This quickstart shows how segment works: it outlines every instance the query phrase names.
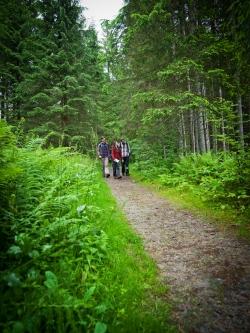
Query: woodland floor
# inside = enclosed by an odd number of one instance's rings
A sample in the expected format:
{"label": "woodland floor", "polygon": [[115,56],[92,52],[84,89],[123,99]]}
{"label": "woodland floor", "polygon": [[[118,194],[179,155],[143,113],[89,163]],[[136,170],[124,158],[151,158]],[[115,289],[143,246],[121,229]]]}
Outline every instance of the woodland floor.
{"label": "woodland floor", "polygon": [[228,231],[219,229],[216,225],[193,215],[187,211],[177,208],[165,199],[127,177],[120,180],[110,177],[107,181],[113,193],[132,226],[143,239],[145,248],[157,264],[161,277],[170,287],[168,302],[174,304],[173,318],[181,332],[196,333],[241,333],[250,332],[250,244],[238,238]]}

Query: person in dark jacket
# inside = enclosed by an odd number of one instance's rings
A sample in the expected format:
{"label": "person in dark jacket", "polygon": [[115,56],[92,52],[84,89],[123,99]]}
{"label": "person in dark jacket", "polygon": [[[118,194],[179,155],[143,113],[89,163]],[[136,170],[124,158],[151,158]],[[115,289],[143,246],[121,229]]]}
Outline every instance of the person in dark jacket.
{"label": "person in dark jacket", "polygon": [[129,175],[129,161],[130,151],[131,153],[130,147],[127,141],[126,141],[122,138],[120,142],[120,146],[122,159],[122,175],[130,176]]}
{"label": "person in dark jacket", "polygon": [[111,150],[112,161],[113,173],[114,178],[120,179],[122,178],[120,174],[120,170],[121,156],[121,152],[120,147],[118,142],[113,142]]}
{"label": "person in dark jacket", "polygon": [[110,157],[110,151],[108,143],[106,141],[105,137],[102,137],[101,140],[102,141],[98,144],[97,151],[99,158],[102,159],[102,168],[103,176],[108,178],[110,176],[110,172],[109,169],[108,164]]}

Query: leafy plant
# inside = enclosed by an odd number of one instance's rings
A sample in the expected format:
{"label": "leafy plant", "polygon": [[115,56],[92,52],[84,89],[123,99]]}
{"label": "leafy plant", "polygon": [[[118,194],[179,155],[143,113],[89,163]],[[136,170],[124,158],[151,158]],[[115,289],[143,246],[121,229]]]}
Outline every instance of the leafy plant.
{"label": "leafy plant", "polygon": [[[156,326],[158,332],[165,332],[167,307],[159,300],[158,308],[154,310],[154,302],[148,301],[149,284],[152,293],[160,295],[160,286],[155,277],[156,273],[154,265],[145,256],[141,241],[132,232],[124,221],[122,216],[115,208],[115,204],[93,161],[66,148],[43,150],[39,148],[31,150],[28,143],[28,148],[17,150],[15,165],[22,170],[16,182],[15,209],[8,234],[7,251],[0,253],[4,266],[0,276],[1,286],[1,330],[8,332],[111,332],[135,332],[144,327],[147,332],[153,332]],[[169,331],[175,330],[168,324]]]}
{"label": "leafy plant", "polygon": [[196,196],[200,197],[205,201],[220,209],[224,209],[230,207],[236,210],[240,213],[244,212],[247,216],[249,212],[250,194],[250,188],[248,184],[250,183],[249,174],[250,166],[249,153],[245,152],[226,154],[222,153],[216,155],[211,153],[200,155],[195,154],[181,157],[179,161],[172,164],[172,168],[167,168],[165,160],[158,158],[156,166],[151,159],[145,162],[139,160],[134,163],[135,170],[140,173],[142,179],[145,179],[153,182],[156,181],[162,185],[168,187],[174,187],[181,192],[188,190]]}

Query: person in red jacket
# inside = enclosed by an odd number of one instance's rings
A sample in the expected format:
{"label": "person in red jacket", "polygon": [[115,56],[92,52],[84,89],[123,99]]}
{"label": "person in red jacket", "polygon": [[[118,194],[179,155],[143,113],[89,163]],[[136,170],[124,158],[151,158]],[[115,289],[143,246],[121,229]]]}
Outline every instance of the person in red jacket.
{"label": "person in red jacket", "polygon": [[113,174],[114,178],[120,179],[122,178],[120,172],[120,168],[121,158],[121,151],[118,142],[113,142],[111,149],[112,163],[113,170]]}

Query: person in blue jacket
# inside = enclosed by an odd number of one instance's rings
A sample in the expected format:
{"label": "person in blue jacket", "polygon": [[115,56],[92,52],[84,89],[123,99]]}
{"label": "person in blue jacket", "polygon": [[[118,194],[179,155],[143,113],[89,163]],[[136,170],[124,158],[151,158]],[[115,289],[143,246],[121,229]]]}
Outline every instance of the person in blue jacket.
{"label": "person in blue jacket", "polygon": [[108,178],[109,177],[110,177],[109,165],[108,165],[110,157],[110,149],[109,145],[106,141],[106,137],[102,137],[101,140],[102,141],[98,144],[97,151],[99,157],[102,161],[102,168],[103,176]]}

